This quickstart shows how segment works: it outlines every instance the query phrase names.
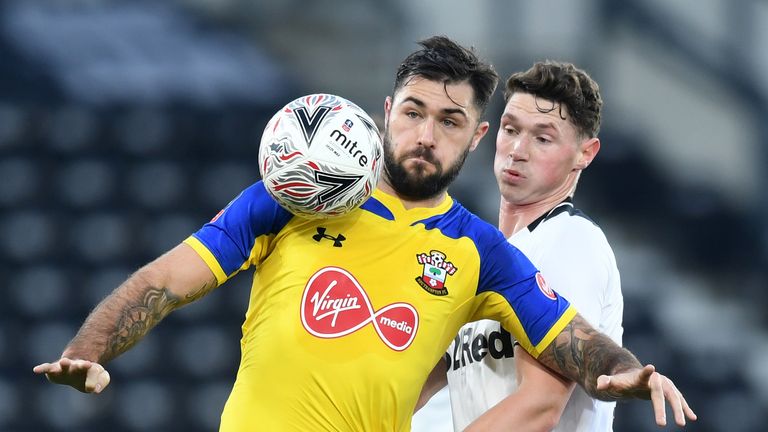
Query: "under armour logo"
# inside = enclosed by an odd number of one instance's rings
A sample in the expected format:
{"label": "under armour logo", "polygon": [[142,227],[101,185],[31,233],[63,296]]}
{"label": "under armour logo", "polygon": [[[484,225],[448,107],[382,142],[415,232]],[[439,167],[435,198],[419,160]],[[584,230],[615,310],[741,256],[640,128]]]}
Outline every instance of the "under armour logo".
{"label": "under armour logo", "polygon": [[342,247],[342,242],[347,239],[341,234],[335,237],[326,233],[326,227],[317,227],[317,233],[312,237],[315,241],[319,242],[323,239],[333,240],[333,247]]}

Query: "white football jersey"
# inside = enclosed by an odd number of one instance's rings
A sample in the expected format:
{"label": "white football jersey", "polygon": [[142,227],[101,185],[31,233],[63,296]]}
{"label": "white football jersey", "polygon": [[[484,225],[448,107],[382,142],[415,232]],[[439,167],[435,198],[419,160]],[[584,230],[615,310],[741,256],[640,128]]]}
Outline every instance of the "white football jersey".
{"label": "white football jersey", "polygon": [[[509,238],[509,242],[522,251],[540,270],[551,287],[571,302],[588,322],[621,345],[623,305],[619,274],[613,252],[602,230],[572,205],[569,198],[535,221]],[[480,415],[517,389],[512,336],[495,321],[483,320],[463,326],[446,353],[447,375],[454,427],[458,431],[462,430]],[[577,386],[568,402],[560,421],[555,431],[579,432],[612,431],[614,403],[600,401],[589,397],[582,388]]]}

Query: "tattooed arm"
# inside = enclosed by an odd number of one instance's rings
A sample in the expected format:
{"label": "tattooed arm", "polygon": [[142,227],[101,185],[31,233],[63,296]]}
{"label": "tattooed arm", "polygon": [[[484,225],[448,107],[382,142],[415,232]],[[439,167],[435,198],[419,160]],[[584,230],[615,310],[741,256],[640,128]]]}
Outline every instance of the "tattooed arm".
{"label": "tattooed arm", "polygon": [[656,372],[652,365],[643,366],[630,351],[617,345],[610,338],[594,329],[580,315],[576,316],[545,350],[541,354],[537,359],[543,364],[563,376],[582,386],[588,394],[595,398],[603,400],[612,400],[636,398],[652,400],[657,425],[666,425],[665,400],[671,406],[677,425],[685,425],[685,417],[695,421],[696,416],[672,381],[668,378]]}
{"label": "tattooed arm", "polygon": [[185,244],[181,244],[139,270],[118,287],[95,308],[87,318],[77,334],[64,350],[59,361],[39,365],[33,369],[38,374],[45,373],[50,381],[71,386],[83,392],[99,392],[109,383],[109,376],[102,365],[134,346],[152,328],[172,311],[202,297],[218,285],[213,273],[192,248]]}
{"label": "tattooed arm", "polygon": [[632,353],[616,344],[606,336],[591,327],[581,316],[577,315],[546,349],[542,353],[538,358],[540,362],[557,372],[581,385],[590,396],[603,400],[615,400],[621,398],[621,395],[615,395],[608,392],[597,390],[597,378],[602,375],[611,375],[633,369],[642,368],[641,364]]}

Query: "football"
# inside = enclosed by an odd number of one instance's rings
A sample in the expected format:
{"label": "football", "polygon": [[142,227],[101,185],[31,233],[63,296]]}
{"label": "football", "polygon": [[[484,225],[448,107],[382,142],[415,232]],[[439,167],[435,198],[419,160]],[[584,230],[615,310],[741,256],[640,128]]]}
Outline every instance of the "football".
{"label": "football", "polygon": [[265,186],[270,195],[285,209],[298,216],[308,218],[326,218],[344,214],[360,206],[373,192],[379,178],[381,169],[382,145],[378,128],[366,112],[353,103],[336,95],[324,94],[312,94],[293,100],[274,115],[266,126],[259,146],[259,168]]}

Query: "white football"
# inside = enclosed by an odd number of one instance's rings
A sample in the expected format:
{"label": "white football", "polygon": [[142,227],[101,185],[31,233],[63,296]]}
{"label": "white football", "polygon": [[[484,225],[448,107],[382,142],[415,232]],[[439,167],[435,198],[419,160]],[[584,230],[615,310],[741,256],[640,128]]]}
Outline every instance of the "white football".
{"label": "white football", "polygon": [[353,103],[338,96],[327,94],[312,94],[294,100],[277,112],[268,123],[261,138],[259,154],[260,172],[266,189],[279,204],[295,215],[307,218],[325,218],[344,214],[360,206],[373,192],[379,178],[381,169],[382,145],[378,129],[367,113]]}

